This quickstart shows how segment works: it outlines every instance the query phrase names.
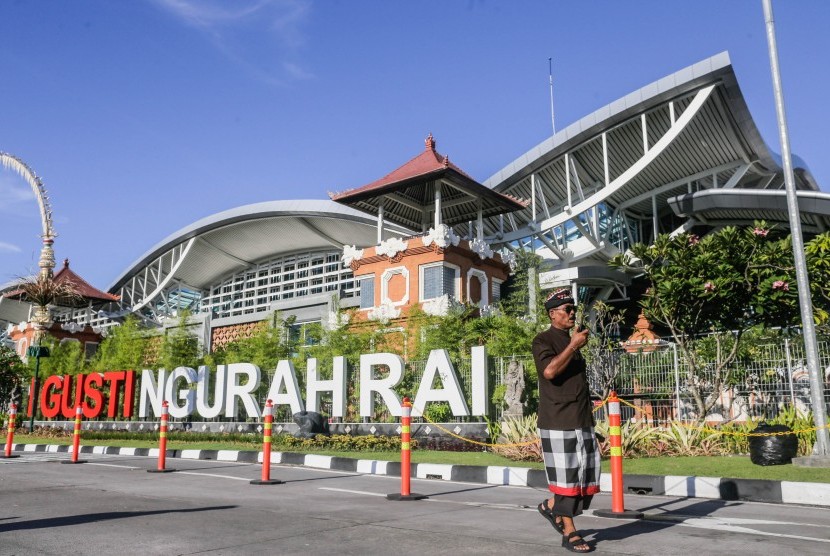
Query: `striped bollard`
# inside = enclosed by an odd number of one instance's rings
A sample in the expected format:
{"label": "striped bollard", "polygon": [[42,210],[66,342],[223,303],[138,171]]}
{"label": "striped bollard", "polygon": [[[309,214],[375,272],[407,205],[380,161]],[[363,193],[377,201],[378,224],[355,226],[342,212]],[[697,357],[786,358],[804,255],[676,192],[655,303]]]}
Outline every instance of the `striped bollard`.
{"label": "striped bollard", "polygon": [[166,468],[165,465],[166,461],[167,441],[168,424],[169,416],[168,403],[165,399],[162,404],[162,408],[160,422],[159,452],[157,469],[146,470],[150,473],[161,473],[174,472],[175,469]]}
{"label": "striped bollard", "polygon": [[251,480],[249,484],[262,485],[282,484],[283,481],[270,478],[270,467],[272,435],[273,417],[273,407],[272,400],[268,398],[264,410],[263,419],[264,423],[263,440],[263,447],[262,466],[261,479],[257,480]]}
{"label": "striped bollard", "polygon": [[78,458],[80,443],[81,426],[82,406],[78,405],[76,408],[76,416],[74,426],[72,452],[71,460],[62,460],[61,464],[80,464],[87,462],[84,460],[79,460]]}
{"label": "striped bollard", "polygon": [[8,430],[4,456],[0,456],[0,457],[7,458],[16,458],[20,455],[13,455],[12,452],[14,435],[16,420],[17,407],[15,403],[11,404],[8,416]]}
{"label": "striped bollard", "polygon": [[411,427],[411,413],[412,405],[408,398],[404,397],[402,405],[401,432],[401,488],[400,493],[388,494],[386,499],[398,501],[402,501],[417,500],[427,498],[427,496],[410,492],[410,477],[411,447],[410,443]]}
{"label": "striped bollard", "polygon": [[612,480],[612,507],[610,511],[604,510],[595,510],[593,514],[603,517],[641,519],[644,513],[624,509],[623,461],[621,431],[621,405],[615,391],[612,391],[608,398],[610,461]]}

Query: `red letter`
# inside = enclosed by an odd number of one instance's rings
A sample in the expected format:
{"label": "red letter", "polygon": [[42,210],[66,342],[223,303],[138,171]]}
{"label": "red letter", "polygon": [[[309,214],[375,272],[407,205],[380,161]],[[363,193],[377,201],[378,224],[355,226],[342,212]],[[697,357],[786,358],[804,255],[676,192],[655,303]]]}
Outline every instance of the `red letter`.
{"label": "red letter", "polygon": [[[74,388],[72,388],[72,377],[67,374],[64,378],[64,384],[61,402],[61,408],[63,417],[70,420],[74,420],[75,416],[75,409],[82,401],[83,387],[85,375],[79,374],[74,377]],[[74,396],[71,395],[74,391]]]}
{"label": "red letter", "polygon": [[34,384],[35,378],[34,380],[34,376],[31,380],[30,386],[28,403],[27,416],[31,417],[33,410],[32,405],[33,407],[34,392],[35,394]]}
{"label": "red letter", "polygon": [[[86,378],[84,388],[85,398],[83,404],[83,413],[86,418],[93,418],[99,416],[103,409],[103,397],[100,389],[93,387],[97,384],[99,388],[103,383],[103,378],[101,374],[97,373],[90,373]],[[86,398],[92,401],[92,406],[87,402]]]}
{"label": "red letter", "polygon": [[123,417],[127,418],[132,417],[135,393],[135,370],[125,371],[126,377],[124,388]]}
{"label": "red letter", "polygon": [[[60,388],[63,382],[62,377],[54,375],[49,377],[45,380],[40,399],[40,408],[44,418],[55,418],[60,410]],[[51,392],[54,389],[58,390],[57,392]]]}
{"label": "red letter", "polygon": [[109,383],[109,400],[107,412],[107,416],[111,418],[115,418],[119,396],[119,384],[124,378],[124,371],[109,371],[104,374],[104,380]]}

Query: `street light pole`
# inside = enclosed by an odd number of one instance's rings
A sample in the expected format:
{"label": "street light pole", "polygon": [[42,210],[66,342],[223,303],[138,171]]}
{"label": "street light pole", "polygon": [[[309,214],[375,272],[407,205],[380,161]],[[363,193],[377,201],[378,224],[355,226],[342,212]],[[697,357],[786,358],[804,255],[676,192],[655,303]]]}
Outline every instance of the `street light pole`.
{"label": "street light pole", "polygon": [[788,213],[792,240],[800,310],[804,337],[806,361],[810,380],[811,400],[817,437],[814,454],[820,456],[830,455],[830,441],[826,427],[827,419],[823,388],[823,382],[819,377],[819,361],[810,288],[807,271],[798,202],[796,195],[789,140],[778,59],[774,22],[771,0],[762,0],[765,18],[770,61],[783,163]]}

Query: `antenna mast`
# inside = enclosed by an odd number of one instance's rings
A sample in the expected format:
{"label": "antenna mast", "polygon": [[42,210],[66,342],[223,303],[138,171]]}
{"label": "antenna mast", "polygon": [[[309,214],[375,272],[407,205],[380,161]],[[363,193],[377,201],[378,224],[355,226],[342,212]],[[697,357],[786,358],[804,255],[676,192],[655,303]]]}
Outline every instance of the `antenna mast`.
{"label": "antenna mast", "polygon": [[551,119],[553,134],[556,134],[554,111],[553,88],[552,67],[552,59],[553,58],[549,57],[549,81],[550,97]]}

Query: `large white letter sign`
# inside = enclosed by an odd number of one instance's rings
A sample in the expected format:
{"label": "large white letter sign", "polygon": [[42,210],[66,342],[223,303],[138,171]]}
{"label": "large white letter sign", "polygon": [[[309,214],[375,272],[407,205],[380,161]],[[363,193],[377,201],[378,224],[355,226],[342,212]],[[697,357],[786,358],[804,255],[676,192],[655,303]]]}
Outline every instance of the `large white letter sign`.
{"label": "large white letter sign", "polygon": [[152,406],[153,416],[159,416],[161,412],[162,403],[164,395],[164,387],[166,380],[166,369],[159,369],[158,374],[158,382],[152,370],[143,369],[140,390],[139,417],[147,417],[148,401]]}
{"label": "large white letter sign", "polygon": [[[245,408],[248,417],[253,417],[260,418],[261,415],[259,406],[251,393],[256,390],[260,383],[261,372],[258,366],[250,363],[234,363],[227,366],[228,373],[226,406],[225,413],[227,417],[235,418],[237,415],[237,398],[241,399]],[[244,384],[239,384],[238,379],[240,375],[246,375],[248,379]]]}
{"label": "large white letter sign", "polygon": [[196,395],[196,409],[199,415],[203,418],[214,418],[219,416],[225,407],[226,391],[226,365],[218,365],[216,372],[216,383],[214,388],[213,405],[209,405],[210,371],[207,366],[200,366],[198,372]]}
{"label": "large white letter sign", "polygon": [[332,392],[332,417],[343,417],[346,404],[346,359],[340,355],[333,358],[333,371],[331,380],[322,380],[318,378],[317,365],[317,360],[313,358],[307,359],[306,402],[308,411],[319,411],[320,393],[325,392]]}
{"label": "large white letter sign", "polygon": [[471,382],[472,394],[472,415],[477,416],[487,416],[488,412],[488,402],[487,395],[489,383],[488,382],[487,355],[486,346],[476,346],[471,349],[471,362],[472,378]]}
{"label": "large white letter sign", "polygon": [[[166,383],[165,388],[165,398],[169,403],[169,413],[172,418],[183,418],[188,416],[194,411],[196,391],[189,388],[197,379],[196,371],[188,367],[177,367],[171,374]],[[177,389],[179,379],[183,379],[187,386],[187,388]],[[179,405],[178,401],[184,401],[184,405]]]}
{"label": "large white letter sign", "polygon": [[[449,358],[448,352],[443,349],[436,349],[431,351],[426,364],[423,376],[413,403],[413,416],[422,416],[426,402],[449,402],[453,416],[469,416],[469,411],[455,371]],[[443,388],[431,388],[437,374],[440,378]]]}
{"label": "large white letter sign", "polygon": [[[269,390],[268,399],[271,399],[274,406],[285,404],[290,405],[292,413],[302,412],[304,408],[301,397],[294,367],[290,360],[280,360],[277,365]],[[285,393],[280,393],[285,383]]]}
{"label": "large white letter sign", "polygon": [[[361,354],[360,361],[360,416],[365,417],[371,417],[374,412],[374,398],[372,394],[376,392],[380,394],[393,416],[402,416],[401,400],[391,389],[400,383],[403,375],[404,362],[400,356],[388,353]],[[390,370],[388,377],[383,379],[373,379],[374,366],[387,365]]]}

